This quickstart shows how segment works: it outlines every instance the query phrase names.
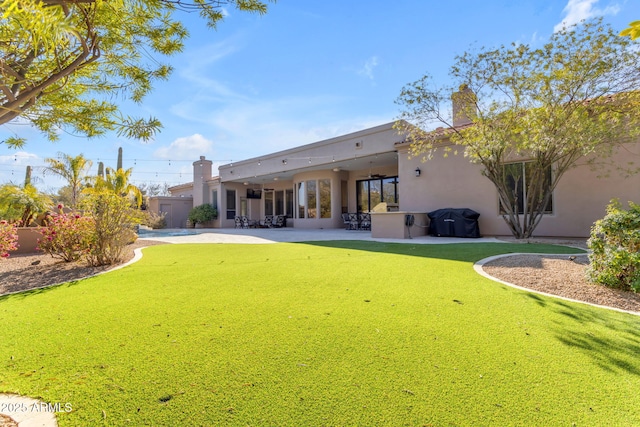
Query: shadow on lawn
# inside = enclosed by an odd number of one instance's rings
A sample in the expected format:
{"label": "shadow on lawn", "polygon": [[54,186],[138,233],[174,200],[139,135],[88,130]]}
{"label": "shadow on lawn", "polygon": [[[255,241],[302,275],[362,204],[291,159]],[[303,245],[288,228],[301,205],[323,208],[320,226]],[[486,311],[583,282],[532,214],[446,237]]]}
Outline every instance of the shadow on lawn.
{"label": "shadow on lawn", "polygon": [[568,322],[558,322],[555,332],[557,340],[564,345],[577,349],[592,358],[597,365],[602,369],[609,372],[624,372],[640,376],[640,360],[637,356],[640,352],[640,317],[635,315],[620,313],[579,304],[574,304],[559,300],[548,298],[543,298],[534,294],[527,295],[540,305],[553,311],[565,317]]}
{"label": "shadow on lawn", "polygon": [[[637,356],[640,352],[640,317],[574,303],[570,303],[550,297],[543,297],[534,293],[526,294],[538,304],[564,317],[568,321],[556,322],[555,334],[558,341],[564,345],[577,349],[592,358],[596,364],[606,371],[613,372],[625,372],[640,376],[640,360]],[[318,241],[302,243],[310,245],[406,255],[467,262],[474,262],[493,255],[509,253],[577,253],[581,251],[574,248],[542,244],[475,243],[434,245],[353,241]]]}
{"label": "shadow on lawn", "polygon": [[396,254],[457,261],[475,262],[487,257],[500,254],[515,253],[545,253],[570,254],[584,252],[578,249],[569,247],[545,244],[505,243],[466,243],[444,244],[411,244],[410,240],[405,243],[394,243],[344,240],[346,241],[320,241],[298,242],[302,244],[317,246]]}
{"label": "shadow on lawn", "polygon": [[84,278],[80,279],[57,283],[44,285],[40,287],[33,288],[25,290],[20,290],[10,293],[0,295],[0,302],[7,301],[13,299],[24,299],[31,296],[46,293],[62,287],[71,287],[76,285],[86,279]]}

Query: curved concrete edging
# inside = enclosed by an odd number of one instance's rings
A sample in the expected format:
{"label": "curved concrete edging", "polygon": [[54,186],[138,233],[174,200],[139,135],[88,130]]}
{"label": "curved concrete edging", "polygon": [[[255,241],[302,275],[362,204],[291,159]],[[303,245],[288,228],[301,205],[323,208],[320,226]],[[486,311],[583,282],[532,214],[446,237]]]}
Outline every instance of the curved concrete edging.
{"label": "curved concrete edging", "polygon": [[584,253],[568,254],[551,254],[529,253],[514,253],[497,255],[485,258],[474,263],[473,267],[476,272],[484,277],[502,284],[524,291],[572,302],[588,305],[595,307],[621,312],[638,316],[640,316],[640,312],[631,311],[587,302],[539,291],[524,287],[502,280],[491,275],[484,271],[483,266],[487,263],[494,260],[510,256],[527,255],[552,256],[582,256],[586,254]]}

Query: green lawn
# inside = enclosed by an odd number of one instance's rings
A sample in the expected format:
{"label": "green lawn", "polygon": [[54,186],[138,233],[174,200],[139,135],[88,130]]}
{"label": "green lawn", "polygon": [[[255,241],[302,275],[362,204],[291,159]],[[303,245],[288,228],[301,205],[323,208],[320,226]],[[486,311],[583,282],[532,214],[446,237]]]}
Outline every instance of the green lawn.
{"label": "green lawn", "polygon": [[220,425],[241,426],[625,426],[640,425],[640,317],[544,297],[498,284],[476,274],[472,268],[473,261],[503,252],[576,252],[572,249],[541,245],[495,244],[423,245],[359,242],[320,242],[303,244],[287,243],[268,245],[162,245],[145,249],[143,259],[134,265],[101,276],[40,291],[0,298],[0,392],[18,393],[52,402],[71,403],[73,412],[57,414],[61,426],[133,425],[174,426]]}

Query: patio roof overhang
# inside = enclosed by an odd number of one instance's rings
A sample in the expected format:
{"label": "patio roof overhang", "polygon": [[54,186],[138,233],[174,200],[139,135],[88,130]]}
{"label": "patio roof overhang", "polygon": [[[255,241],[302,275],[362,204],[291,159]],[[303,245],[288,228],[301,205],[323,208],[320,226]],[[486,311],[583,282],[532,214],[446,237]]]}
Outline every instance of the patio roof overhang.
{"label": "patio roof overhang", "polygon": [[[226,171],[227,177],[223,182],[230,182],[256,184],[265,184],[280,180],[285,181],[291,181],[295,175],[304,172],[327,170],[353,172],[359,172],[377,174],[376,170],[398,165],[398,155],[397,151],[393,151],[348,159],[322,161],[312,158],[286,159],[286,163],[281,169],[267,167],[267,160],[256,160],[254,167],[249,170],[245,167],[234,168],[232,163]],[[219,174],[223,174],[222,169]]]}
{"label": "patio roof overhang", "polygon": [[398,165],[398,154],[395,145],[401,138],[393,127],[393,123],[387,123],[376,127],[330,139],[290,149],[220,166],[219,173],[221,182],[231,182],[253,184],[265,184],[280,180],[291,181],[296,174],[324,170],[355,172],[362,171],[365,178],[367,173],[376,174],[376,170]]}

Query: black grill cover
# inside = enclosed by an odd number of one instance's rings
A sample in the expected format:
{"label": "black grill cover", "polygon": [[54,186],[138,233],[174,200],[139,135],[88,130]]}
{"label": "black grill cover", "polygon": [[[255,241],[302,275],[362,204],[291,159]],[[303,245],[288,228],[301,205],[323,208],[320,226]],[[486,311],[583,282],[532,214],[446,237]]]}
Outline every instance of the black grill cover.
{"label": "black grill cover", "polygon": [[453,209],[455,208],[446,208],[433,211],[428,214],[430,221],[429,233],[434,236],[445,237],[454,237],[477,238],[481,237],[478,224],[479,213],[467,208]]}

